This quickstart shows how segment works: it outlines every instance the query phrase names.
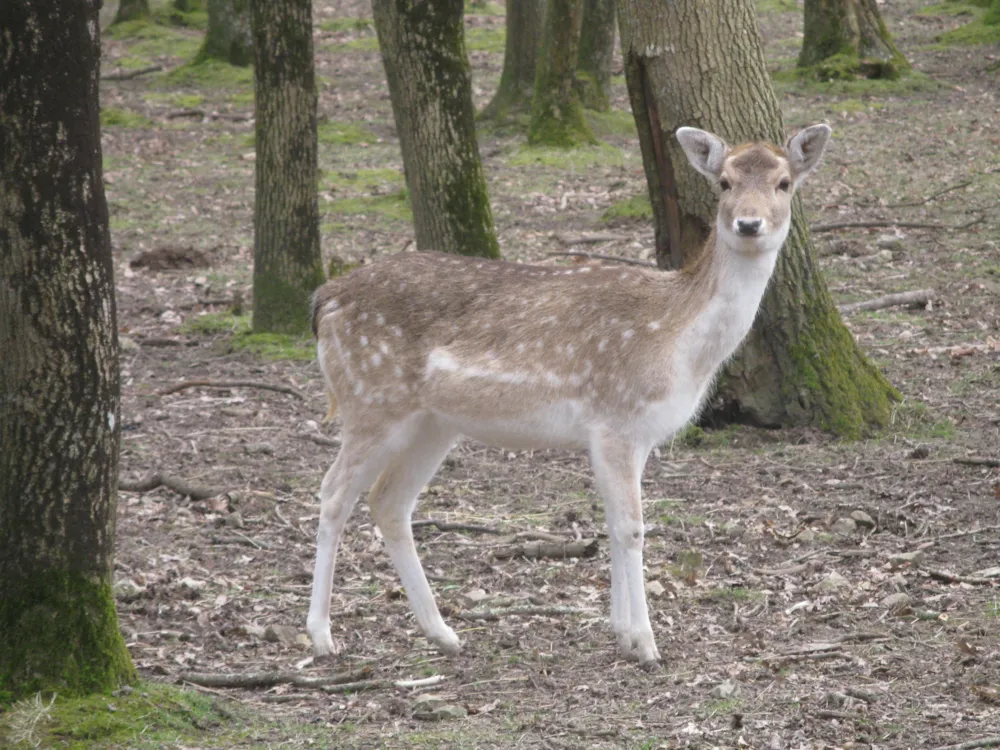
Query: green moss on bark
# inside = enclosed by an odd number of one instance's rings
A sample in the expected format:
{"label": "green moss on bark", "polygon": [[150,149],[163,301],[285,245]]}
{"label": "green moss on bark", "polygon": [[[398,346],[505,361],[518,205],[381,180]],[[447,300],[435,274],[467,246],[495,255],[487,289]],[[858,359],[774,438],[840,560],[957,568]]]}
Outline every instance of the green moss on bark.
{"label": "green moss on bark", "polygon": [[310,309],[310,296],[313,291],[325,282],[321,267],[311,278],[297,280],[295,284],[285,280],[274,274],[255,274],[253,288],[254,299],[253,330],[258,333],[267,332],[271,333],[298,334],[311,330]]}
{"label": "green moss on bark", "polygon": [[805,12],[805,26],[803,44],[798,61],[799,74],[805,78],[821,81],[854,80],[860,78],[896,80],[910,69],[909,63],[895,45],[876,6],[869,0],[850,2],[843,0],[807,0]]}
{"label": "green moss on bark", "polygon": [[119,630],[112,589],[107,581],[72,572],[47,571],[35,574],[26,572],[18,581],[5,580],[3,596],[0,601],[0,698],[15,699],[38,692],[53,692],[67,696],[109,691],[136,680],[136,675]]}

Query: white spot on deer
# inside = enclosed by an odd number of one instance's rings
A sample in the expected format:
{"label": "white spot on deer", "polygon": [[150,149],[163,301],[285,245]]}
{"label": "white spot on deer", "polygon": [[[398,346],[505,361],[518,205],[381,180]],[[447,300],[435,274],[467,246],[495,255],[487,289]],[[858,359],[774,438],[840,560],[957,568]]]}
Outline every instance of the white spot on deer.
{"label": "white spot on deer", "polygon": [[385,355],[388,355],[390,350],[386,342],[380,341],[378,345],[380,352]]}
{"label": "white spot on deer", "polygon": [[575,353],[575,349],[573,345],[569,343],[565,345],[565,350],[566,356],[571,357]]}
{"label": "white spot on deer", "polygon": [[384,315],[380,313],[378,313],[376,317],[376,321],[379,326],[384,326],[386,321]]}
{"label": "white spot on deer", "polygon": [[634,331],[631,329],[626,329],[626,330],[622,332],[622,338],[626,340],[631,339],[634,335]]}
{"label": "white spot on deer", "polygon": [[368,314],[367,312],[363,312],[359,317],[360,321],[362,322],[366,322],[368,318]]}
{"label": "white spot on deer", "polygon": [[378,353],[374,353],[371,358],[371,363],[373,367],[380,367],[382,360],[382,356]]}
{"label": "white spot on deer", "polygon": [[362,361],[361,366],[360,368],[362,372],[367,372],[368,370],[368,363],[363,360]]}
{"label": "white spot on deer", "polygon": [[598,344],[598,352],[604,352],[607,347],[608,342],[607,339],[601,339],[601,340]]}
{"label": "white spot on deer", "polygon": [[563,384],[563,380],[559,376],[549,370],[544,373],[544,377],[547,383],[554,386],[559,386]]}
{"label": "white spot on deer", "polygon": [[401,328],[397,326],[393,326],[392,328],[392,332],[395,337],[402,337],[402,330]]}
{"label": "white spot on deer", "polygon": [[592,271],[592,267],[587,266],[580,269],[579,270],[580,273],[588,273]]}
{"label": "white spot on deer", "polygon": [[518,343],[516,347],[518,353],[523,353],[525,350],[525,345],[522,343]]}
{"label": "white spot on deer", "polygon": [[367,346],[369,342],[368,337],[364,335],[362,335],[359,340],[362,347],[367,347]]}
{"label": "white spot on deer", "polygon": [[661,325],[659,321],[653,321],[648,324],[648,328],[653,331],[656,331],[660,329]]}
{"label": "white spot on deer", "polygon": [[355,395],[361,395],[364,391],[364,382],[360,380],[355,382],[353,391]]}
{"label": "white spot on deer", "polygon": [[397,378],[402,378],[403,374],[403,370],[400,366],[396,365],[394,369],[394,373]]}
{"label": "white spot on deer", "polygon": [[427,377],[436,371],[453,372],[459,370],[459,365],[452,355],[445,350],[437,348],[430,352],[427,359],[426,370]]}

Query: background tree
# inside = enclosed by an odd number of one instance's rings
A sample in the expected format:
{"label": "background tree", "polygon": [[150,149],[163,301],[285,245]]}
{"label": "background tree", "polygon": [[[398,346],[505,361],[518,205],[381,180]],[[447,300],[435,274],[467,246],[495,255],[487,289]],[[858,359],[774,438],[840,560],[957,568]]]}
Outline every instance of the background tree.
{"label": "background tree", "polygon": [[[757,139],[784,143],[784,129],[778,101],[770,84],[753,4],[736,0],[677,0],[668,4],[652,0],[618,0],[618,13],[628,88],[638,132],[655,220],[657,262],[664,267],[677,267],[701,246],[713,221],[716,199],[704,179],[688,166],[673,132],[681,125],[696,126],[724,136],[732,143]],[[815,261],[800,200],[795,200],[791,233],[779,257],[775,275],[753,329],[712,404],[718,415],[762,425],[817,425],[847,436],[858,436],[870,426],[886,424],[896,393],[877,369],[868,362],[838,315]]]}
{"label": "background tree", "polygon": [[307,333],[312,329],[309,312],[311,293],[324,281],[320,244],[318,200],[317,131],[317,99],[313,53],[311,0],[251,0],[254,60],[256,167],[254,226],[253,329],[258,332]]}
{"label": "background tree", "polygon": [[149,17],[150,13],[149,0],[121,0],[118,7],[113,23],[115,24],[136,19]]}
{"label": "background tree", "polygon": [[610,107],[609,95],[611,83],[616,26],[615,13],[615,0],[584,0],[583,18],[576,73],[576,88],[582,104],[587,108],[599,111],[608,111]]}
{"label": "background tree", "polygon": [[417,247],[422,250],[432,250],[497,258],[499,253],[490,204],[476,139],[470,75],[464,40],[462,0],[423,2],[419,0],[373,0],[374,20],[380,46],[413,212]]}
{"label": "background tree", "polygon": [[498,88],[490,102],[481,113],[481,117],[503,120],[511,116],[530,111],[536,73],[536,66],[544,19],[545,0],[506,0],[506,36],[503,68]]}
{"label": "background tree", "polygon": [[821,80],[852,79],[859,77],[896,79],[909,68],[909,64],[894,44],[874,0],[804,0],[804,38],[798,62],[799,70],[807,70]]}
{"label": "background tree", "polygon": [[67,695],[109,690],[136,677],[118,627],[111,584],[120,425],[116,311],[108,213],[103,185],[98,96],[100,45],[97,31],[100,0],[65,3],[54,13],[51,2],[24,0],[6,5],[0,18],[0,248],[0,593],[0,697],[14,697],[42,690]]}
{"label": "background tree", "polygon": [[583,110],[575,85],[575,74],[581,30],[584,0],[548,0],[537,67],[529,131],[529,144],[565,147],[596,142],[583,114]]}
{"label": "background tree", "polygon": [[221,60],[230,64],[244,67],[251,64],[253,57],[250,26],[250,0],[207,0],[208,20],[206,32],[203,43],[195,59],[196,64],[210,60]]}

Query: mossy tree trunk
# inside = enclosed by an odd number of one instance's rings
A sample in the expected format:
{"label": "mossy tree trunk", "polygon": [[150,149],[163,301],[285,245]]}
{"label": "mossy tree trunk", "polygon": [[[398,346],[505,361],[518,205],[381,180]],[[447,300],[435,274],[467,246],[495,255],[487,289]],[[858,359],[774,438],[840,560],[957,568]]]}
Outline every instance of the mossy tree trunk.
{"label": "mossy tree trunk", "polygon": [[210,60],[224,61],[232,65],[244,67],[250,65],[253,59],[253,55],[250,25],[250,0],[207,0],[208,19],[207,28],[203,43],[195,59],[196,64]]}
{"label": "mossy tree trunk", "polygon": [[853,79],[858,77],[896,79],[909,68],[909,64],[894,44],[874,0],[804,0],[804,39],[798,62],[799,69],[820,80]]}
{"label": "mossy tree trunk", "polygon": [[149,0],[121,0],[118,7],[113,24],[149,17],[150,13]]}
{"label": "mossy tree trunk", "polygon": [[487,189],[476,138],[470,72],[464,41],[462,0],[373,0],[374,20],[387,79],[412,208],[418,249],[491,257],[500,256]]}
{"label": "mossy tree trunk", "polygon": [[106,200],[103,187],[98,95],[100,54],[98,15],[100,0],[69,2],[54,14],[51,1],[21,0],[0,13],[0,242],[0,700],[45,691],[68,695],[110,690],[136,677],[117,624],[111,581],[120,429],[118,353],[113,269]]}
{"label": "mossy tree trunk", "polygon": [[[737,0],[620,0],[617,5],[628,88],[639,137],[655,219],[657,260],[662,267],[676,267],[698,253],[714,220],[717,202],[706,180],[689,167],[674,134],[679,125],[694,126],[722,135],[732,143],[761,139],[780,144],[785,142],[780,107],[769,80],[753,5]],[[711,405],[716,416],[761,425],[815,425],[846,436],[859,436],[870,427],[885,424],[897,393],[863,354],[840,319],[817,266],[799,198],[795,198],[792,231],[780,255],[776,271],[751,334],[729,369]]]}
{"label": "mossy tree trunk", "polygon": [[616,26],[615,13],[615,0],[584,0],[583,18],[576,73],[576,85],[579,97],[584,107],[598,111],[608,111],[610,107],[610,91]]}
{"label": "mossy tree trunk", "polygon": [[575,75],[581,31],[584,0],[548,0],[537,67],[529,130],[529,144],[542,146],[571,147],[596,141],[584,117],[583,110],[575,85]]}
{"label": "mossy tree trunk", "polygon": [[537,58],[541,40],[545,7],[545,0],[506,0],[506,36],[503,68],[498,88],[490,102],[481,112],[480,117],[502,121],[515,115],[530,112],[535,80]]}
{"label": "mossy tree trunk", "polygon": [[310,296],[324,280],[320,244],[318,201],[317,130],[317,99],[313,53],[311,0],[251,0],[254,58],[256,166],[254,226],[253,327],[256,332],[307,333],[311,330]]}

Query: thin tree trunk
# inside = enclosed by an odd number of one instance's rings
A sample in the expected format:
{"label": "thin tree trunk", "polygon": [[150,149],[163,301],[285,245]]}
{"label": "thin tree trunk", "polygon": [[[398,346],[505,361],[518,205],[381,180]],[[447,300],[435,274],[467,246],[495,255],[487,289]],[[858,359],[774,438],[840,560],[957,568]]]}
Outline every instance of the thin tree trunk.
{"label": "thin tree trunk", "polygon": [[250,65],[253,59],[250,25],[250,0],[207,0],[208,16],[208,25],[202,46],[195,59],[196,64],[210,60],[219,60],[234,65],[244,67]]}
{"label": "thin tree trunk", "polygon": [[118,7],[113,24],[149,17],[150,13],[149,0],[121,0]]}
{"label": "thin tree trunk", "polygon": [[804,39],[797,66],[822,80],[851,79],[858,77],[896,79],[909,68],[909,64],[894,44],[874,0],[804,0]]}
{"label": "thin tree trunk", "polygon": [[[705,180],[689,168],[674,134],[679,125],[696,126],[726,137],[732,143],[760,139],[780,144],[785,141],[779,104],[769,81],[753,5],[736,0],[677,0],[667,4],[652,0],[619,0],[618,13],[629,93],[637,126],[655,219],[657,260],[662,267],[675,267],[698,252],[714,219],[717,201]],[[793,225],[754,328],[729,370],[712,404],[716,414],[733,420],[765,425],[817,425],[847,436],[861,435],[869,426],[886,424],[896,392],[864,356],[841,321],[815,261],[799,198],[793,206]]]}
{"label": "thin tree trunk", "polygon": [[537,59],[542,33],[545,5],[545,0],[506,0],[506,33],[504,65],[497,91],[479,116],[502,121],[514,115],[530,112],[535,80]]}
{"label": "thin tree trunk", "polygon": [[310,298],[313,291],[324,282],[320,245],[318,201],[317,132],[317,99],[313,53],[311,0],[251,0],[251,10],[254,42],[256,167],[254,226],[253,329],[259,332],[304,333],[311,331]]}
{"label": "thin tree trunk", "polygon": [[20,0],[0,15],[0,219],[0,695],[26,696],[42,690],[67,695],[110,690],[136,677],[117,623],[111,583],[119,441],[119,377],[113,266],[103,181],[98,102],[100,48],[98,20],[99,0],[68,3],[54,14],[51,2]]}
{"label": "thin tree trunk", "polygon": [[610,107],[610,91],[616,26],[615,11],[615,0],[584,0],[583,19],[576,74],[576,85],[579,97],[584,107],[598,111],[608,111]]}
{"label": "thin tree trunk", "polygon": [[462,0],[437,0],[428,3],[417,0],[373,0],[373,12],[397,130],[399,136],[407,184],[413,211],[417,248],[438,251],[498,258],[499,252],[486,185],[476,139],[470,74],[464,41]]}
{"label": "thin tree trunk", "polygon": [[575,86],[575,77],[583,11],[583,0],[548,0],[537,67],[534,98],[532,104],[529,143],[533,145],[564,147],[572,147],[585,143],[594,143],[595,139],[583,115],[583,110]]}

